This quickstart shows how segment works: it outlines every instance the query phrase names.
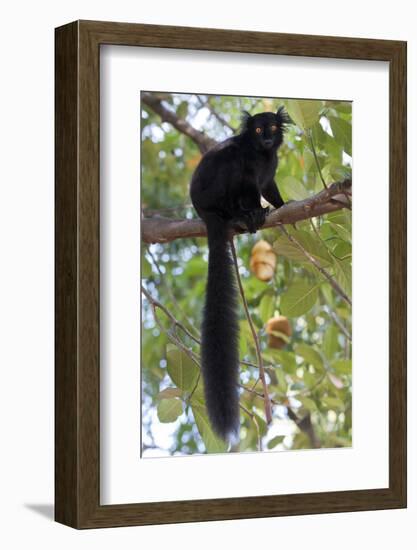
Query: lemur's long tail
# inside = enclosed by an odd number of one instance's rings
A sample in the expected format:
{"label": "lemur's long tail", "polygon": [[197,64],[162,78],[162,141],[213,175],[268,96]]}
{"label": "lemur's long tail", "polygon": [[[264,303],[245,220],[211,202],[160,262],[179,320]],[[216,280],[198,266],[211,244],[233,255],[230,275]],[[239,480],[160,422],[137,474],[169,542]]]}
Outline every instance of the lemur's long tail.
{"label": "lemur's long tail", "polygon": [[239,359],[238,340],[239,330],[237,308],[237,293],[229,240],[227,222],[216,216],[205,218],[207,227],[209,252],[208,273],[205,305],[203,315],[201,355],[206,404],[210,421],[215,432],[225,440],[231,440],[237,436],[239,428],[239,406],[238,387]]}

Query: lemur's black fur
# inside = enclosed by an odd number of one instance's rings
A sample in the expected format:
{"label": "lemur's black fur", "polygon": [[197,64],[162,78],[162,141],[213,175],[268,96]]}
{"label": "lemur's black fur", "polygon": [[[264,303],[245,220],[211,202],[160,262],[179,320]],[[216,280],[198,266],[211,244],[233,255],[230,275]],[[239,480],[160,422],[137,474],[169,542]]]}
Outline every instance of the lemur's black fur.
{"label": "lemur's black fur", "polygon": [[230,254],[229,231],[232,226],[243,226],[253,233],[263,225],[268,209],[261,206],[261,195],[276,209],[284,204],[274,179],[278,163],[277,152],[283,141],[283,134],[290,119],[282,107],[276,113],[266,112],[254,115],[244,114],[241,133],[215,146],[203,156],[192,177],[190,194],[194,207],[207,226],[209,252],[208,276],[202,330],[201,359],[207,409],[213,429],[224,441],[238,435],[239,426],[239,403],[237,386],[239,367],[237,300],[233,267]]}

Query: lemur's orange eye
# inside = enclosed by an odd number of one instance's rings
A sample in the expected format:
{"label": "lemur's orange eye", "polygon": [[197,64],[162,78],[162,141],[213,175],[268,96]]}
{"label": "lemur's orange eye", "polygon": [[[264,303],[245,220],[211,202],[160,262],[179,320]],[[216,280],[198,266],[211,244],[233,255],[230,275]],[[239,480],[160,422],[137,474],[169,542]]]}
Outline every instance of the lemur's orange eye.
{"label": "lemur's orange eye", "polygon": [[272,132],[276,132],[277,128],[277,127],[276,125],[272,125],[271,128],[271,130]]}
{"label": "lemur's orange eye", "polygon": [[261,134],[262,132],[262,128],[260,127],[256,127],[255,131],[256,131],[257,134]]}

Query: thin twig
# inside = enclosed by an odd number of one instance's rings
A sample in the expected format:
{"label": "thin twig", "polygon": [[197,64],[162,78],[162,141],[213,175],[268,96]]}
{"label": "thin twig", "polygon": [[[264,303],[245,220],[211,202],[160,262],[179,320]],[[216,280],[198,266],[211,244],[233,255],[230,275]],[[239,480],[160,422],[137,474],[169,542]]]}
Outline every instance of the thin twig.
{"label": "thin twig", "polygon": [[155,321],[163,332],[165,332],[171,341],[187,354],[198,366],[199,364],[194,353],[180,340],[176,334],[174,335],[171,330],[167,330],[160,321],[156,313],[156,309],[161,309],[171,321],[172,325],[174,328],[178,327],[190,338],[197,343],[199,342],[172,314],[169,310],[158,301],[154,299],[146,289],[142,285],[141,290],[150,303]]}
{"label": "thin twig", "polygon": [[224,126],[228,128],[234,133],[236,132],[236,129],[231,126],[212,106],[209,101],[209,100],[205,101],[198,95],[196,96],[201,106],[207,108],[214,117]]}
{"label": "thin twig", "polygon": [[319,439],[316,434],[312,423],[311,421],[311,417],[310,413],[306,414],[301,420],[294,412],[290,406],[287,406],[287,410],[289,418],[295,422],[299,429],[305,433],[309,437],[312,448],[320,448],[321,444]]}
{"label": "thin twig", "polygon": [[[174,305],[183,318],[187,323],[190,329],[195,334],[194,340],[198,343],[197,339],[199,335],[193,324],[193,323],[182,309],[176,298],[172,289],[170,285],[166,284],[165,283],[165,287]],[[157,270],[159,274],[162,281],[166,282],[164,276],[158,263],[154,255],[148,245],[147,252],[151,259],[153,264]]]}
{"label": "thin twig", "polygon": [[[280,405],[286,408],[289,418],[296,424],[299,429],[307,434],[310,439],[313,447],[318,448],[320,447],[320,442],[315,432],[310,420],[310,425],[306,421],[306,417],[300,419],[288,404],[279,403],[275,400],[271,398],[271,402],[276,405]],[[257,396],[263,399],[265,394],[250,389],[243,385],[240,385],[244,390]],[[326,374],[322,377],[325,378]],[[324,379],[321,379],[320,381],[320,382]]]}
{"label": "thin twig", "polygon": [[328,187],[325,181],[321,170],[313,140],[311,133],[311,131],[308,131],[307,134],[310,141],[310,143],[315,161],[319,174],[320,177],[324,187],[325,188],[327,189]]}
{"label": "thin twig", "polygon": [[191,401],[192,397],[194,394],[198,386],[200,379],[201,373],[201,369],[200,371],[197,378],[196,382],[193,388],[188,397],[188,400]]}
{"label": "thin twig", "polygon": [[290,234],[284,226],[280,226],[281,231],[285,234],[290,241],[295,245],[327,280],[337,293],[338,293],[351,307],[352,303],[350,299],[334,279],[320,264],[304,247],[301,243]]}
{"label": "thin twig", "polygon": [[259,375],[263,386],[264,394],[264,402],[266,421],[268,425],[272,422],[272,412],[270,399],[268,394],[268,390],[265,376],[265,372],[263,364],[263,360],[260,347],[259,339],[258,337],[250,315],[240,276],[235,247],[233,241],[233,237],[231,237],[230,242],[231,249],[239,288],[246,316],[251,330],[255,345],[259,370]]}
{"label": "thin twig", "polygon": [[190,138],[196,143],[202,153],[206,152],[218,142],[196,129],[185,120],[181,118],[174,112],[163,105],[161,99],[158,95],[147,92],[142,92],[141,97],[142,102],[160,116],[161,120],[169,123],[176,128],[176,129]]}
{"label": "thin twig", "polygon": [[330,307],[331,306],[325,305],[325,309],[328,314],[333,320],[337,325],[346,337],[351,343],[352,340],[352,336],[344,325],[339,317]]}
{"label": "thin twig", "polygon": [[240,408],[250,417],[254,424],[257,432],[257,438],[258,442],[257,447],[258,445],[258,451],[262,451],[262,441],[261,439],[259,425],[255,415],[252,413],[245,407],[241,404],[240,403]]}

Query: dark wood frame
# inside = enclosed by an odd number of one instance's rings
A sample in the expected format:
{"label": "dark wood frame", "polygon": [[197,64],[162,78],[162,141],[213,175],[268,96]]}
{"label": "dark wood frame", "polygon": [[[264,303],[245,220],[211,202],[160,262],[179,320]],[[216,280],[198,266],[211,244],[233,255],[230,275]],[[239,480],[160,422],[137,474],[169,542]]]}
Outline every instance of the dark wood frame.
{"label": "dark wood frame", "polygon": [[[56,333],[55,337],[56,351],[56,424],[55,521],[77,528],[90,528],[321,513],[406,507],[406,42],[393,41],[296,35],[103,22],[77,21],[56,29]],[[99,363],[99,51],[102,44],[107,44],[282,55],[389,61],[390,95],[390,223],[389,434],[389,488],[304,494],[114,505],[100,505],[99,494]]]}

